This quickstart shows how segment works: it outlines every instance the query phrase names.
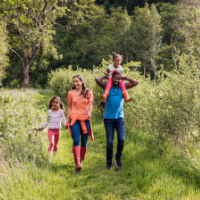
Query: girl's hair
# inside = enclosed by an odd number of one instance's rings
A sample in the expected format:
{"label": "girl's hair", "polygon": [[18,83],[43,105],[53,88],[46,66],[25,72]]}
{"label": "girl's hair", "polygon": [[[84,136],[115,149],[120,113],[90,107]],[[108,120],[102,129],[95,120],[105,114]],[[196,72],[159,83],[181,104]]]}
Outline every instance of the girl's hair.
{"label": "girl's hair", "polygon": [[114,52],[112,52],[113,57],[113,61],[116,59],[114,58],[118,58],[123,59],[123,55],[117,54]]}
{"label": "girl's hair", "polygon": [[[89,89],[87,88],[83,78],[81,75],[77,74],[78,75],[74,75],[73,78],[74,80],[75,77],[79,79],[79,80],[83,82],[82,84],[82,88],[81,95],[83,95],[83,97],[89,99],[89,94],[88,93]],[[75,89],[75,86],[73,86],[72,89]]]}
{"label": "girl's hair", "polygon": [[58,99],[60,102],[60,107],[64,112],[65,115],[65,108],[63,102],[62,103],[60,97],[56,96],[55,96],[50,100],[49,104],[48,109],[51,109],[52,108],[52,104],[54,99]]}

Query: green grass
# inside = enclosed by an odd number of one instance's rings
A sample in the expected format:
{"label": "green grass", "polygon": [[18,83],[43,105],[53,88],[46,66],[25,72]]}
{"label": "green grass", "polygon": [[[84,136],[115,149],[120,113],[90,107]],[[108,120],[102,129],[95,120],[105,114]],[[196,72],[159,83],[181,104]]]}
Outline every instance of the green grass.
{"label": "green grass", "polygon": [[[113,170],[106,170],[106,140],[104,126],[102,122],[101,125],[99,119],[96,115],[93,119],[93,127],[95,142],[91,142],[90,137],[88,140],[88,149],[82,170],[76,173],[72,150],[72,140],[67,130],[63,128],[59,144],[58,156],[57,160],[53,160],[50,166],[47,161],[43,164],[37,165],[33,162],[8,169],[1,170],[1,176],[0,199],[53,199],[106,199],[156,199],[200,199],[200,172],[198,167],[200,165],[197,160],[195,167],[192,160],[187,159],[174,145],[163,144],[157,148],[158,142],[150,135],[141,131],[127,130],[126,135],[126,140],[122,158],[123,168],[117,170],[113,162]],[[33,97],[39,101],[38,107],[44,108],[47,104],[49,100],[53,95],[52,92],[43,92],[39,91]],[[48,141],[46,136],[44,141],[46,150],[48,146]],[[116,136],[115,138],[114,153],[116,152]],[[196,158],[199,158],[197,153]]]}

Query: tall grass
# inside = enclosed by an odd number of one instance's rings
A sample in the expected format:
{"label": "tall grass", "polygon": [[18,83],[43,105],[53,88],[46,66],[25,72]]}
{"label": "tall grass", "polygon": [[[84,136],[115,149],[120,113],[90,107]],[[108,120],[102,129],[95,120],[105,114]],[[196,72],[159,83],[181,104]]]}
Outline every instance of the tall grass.
{"label": "tall grass", "polygon": [[[43,135],[44,150],[33,152],[38,156],[42,156],[44,162],[37,162],[32,158],[27,160],[25,159],[21,160],[16,156],[11,157],[12,162],[2,159],[0,165],[0,199],[47,199],[96,199],[154,199],[200,199],[200,193],[198,189],[200,185],[199,180],[200,171],[199,170],[200,165],[199,160],[199,151],[197,147],[191,147],[189,152],[183,152],[171,143],[163,142],[161,146],[156,137],[141,129],[136,130],[132,128],[126,127],[126,140],[122,158],[123,169],[118,170],[115,168],[113,159],[113,166],[112,170],[106,170],[106,143],[104,127],[97,115],[96,110],[92,119],[95,142],[88,141],[88,149],[84,163],[83,169],[78,174],[75,170],[75,165],[71,149],[72,145],[72,140],[67,131],[63,126],[59,147],[58,156],[57,160],[53,160],[50,166],[45,158],[47,155],[46,151],[48,144],[46,131],[38,133],[40,139],[40,134]],[[35,101],[37,98],[37,104],[32,104],[31,108],[38,112],[41,112],[41,116],[47,112],[38,111],[45,108],[53,93],[49,92],[37,91],[30,98]],[[37,126],[43,124],[43,117]],[[114,154],[116,151],[116,139],[114,145]],[[27,147],[33,144],[26,142]],[[26,91],[21,94],[26,96]],[[25,148],[21,148],[22,154]],[[38,144],[42,144],[39,139]]]}

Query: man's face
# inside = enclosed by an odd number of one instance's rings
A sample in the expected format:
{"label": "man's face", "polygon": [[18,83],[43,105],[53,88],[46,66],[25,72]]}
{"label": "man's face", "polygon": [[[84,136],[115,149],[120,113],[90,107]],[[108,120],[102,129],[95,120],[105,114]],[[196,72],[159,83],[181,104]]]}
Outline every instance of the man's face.
{"label": "man's face", "polygon": [[120,76],[118,75],[116,75],[112,78],[113,82],[113,86],[115,87],[119,86],[119,84],[121,80]]}

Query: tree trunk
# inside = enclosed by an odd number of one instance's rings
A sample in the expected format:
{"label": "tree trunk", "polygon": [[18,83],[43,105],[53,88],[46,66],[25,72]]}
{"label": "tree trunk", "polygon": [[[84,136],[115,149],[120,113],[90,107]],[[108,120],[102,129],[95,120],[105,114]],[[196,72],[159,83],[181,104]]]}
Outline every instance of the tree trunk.
{"label": "tree trunk", "polygon": [[146,73],[146,58],[144,61],[144,79],[145,81]]}
{"label": "tree trunk", "polygon": [[29,64],[25,64],[23,70],[23,79],[22,84],[23,88],[28,88],[29,86],[29,74],[30,64],[28,63]]}
{"label": "tree trunk", "polygon": [[36,88],[38,79],[38,72],[39,64],[37,64],[35,77],[34,84],[35,89]]}
{"label": "tree trunk", "polygon": [[39,57],[37,61],[36,71],[34,83],[34,84],[35,89],[37,84],[38,78],[38,74],[39,68],[43,54],[43,48],[44,48],[43,44],[40,48],[39,55]]}
{"label": "tree trunk", "polygon": [[93,48],[93,52],[94,50],[93,55],[93,68],[95,64],[95,59],[94,61],[95,55],[95,47],[94,34],[92,29],[92,34]]}
{"label": "tree trunk", "polygon": [[154,82],[156,82],[156,58],[154,58]]}

